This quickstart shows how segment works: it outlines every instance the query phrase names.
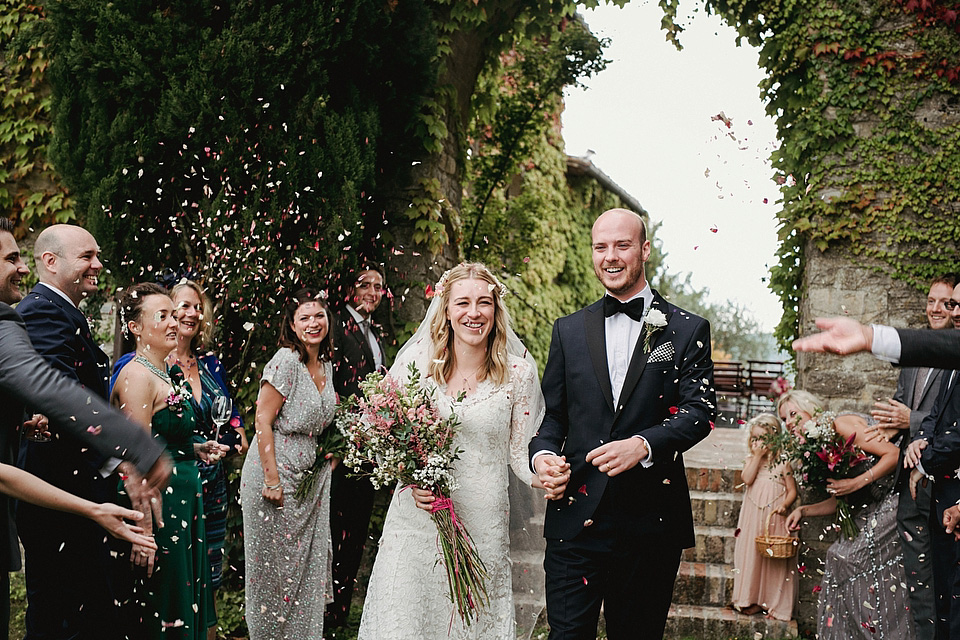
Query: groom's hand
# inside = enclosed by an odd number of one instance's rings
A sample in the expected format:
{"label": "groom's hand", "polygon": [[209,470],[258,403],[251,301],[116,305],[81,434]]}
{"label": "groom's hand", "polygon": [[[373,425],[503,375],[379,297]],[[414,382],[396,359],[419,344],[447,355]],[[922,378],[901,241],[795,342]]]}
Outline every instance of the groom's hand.
{"label": "groom's hand", "polygon": [[566,462],[565,457],[551,454],[541,454],[536,457],[534,464],[538,479],[545,491],[545,497],[550,500],[558,500],[562,498],[570,477],[570,465]]}
{"label": "groom's hand", "polygon": [[648,456],[648,450],[644,440],[637,437],[632,437],[626,439],[609,442],[589,452],[586,457],[586,461],[598,467],[600,471],[612,477],[631,469]]}
{"label": "groom's hand", "polygon": [[943,525],[947,534],[954,534],[956,540],[960,540],[960,527],[958,527],[958,523],[960,523],[960,507],[954,505],[944,510]]}

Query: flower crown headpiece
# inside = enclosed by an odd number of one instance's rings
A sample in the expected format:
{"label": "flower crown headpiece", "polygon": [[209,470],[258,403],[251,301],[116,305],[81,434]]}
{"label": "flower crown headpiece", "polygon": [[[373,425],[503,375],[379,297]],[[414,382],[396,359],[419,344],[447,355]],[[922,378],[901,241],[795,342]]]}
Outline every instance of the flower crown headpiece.
{"label": "flower crown headpiece", "polygon": [[[509,291],[505,285],[487,268],[487,271],[493,279],[495,283],[494,285],[490,285],[491,289],[496,288],[502,300],[505,297],[509,294]],[[434,292],[438,294],[442,293],[449,275],[453,269],[447,269],[442,275],[434,288]]]}

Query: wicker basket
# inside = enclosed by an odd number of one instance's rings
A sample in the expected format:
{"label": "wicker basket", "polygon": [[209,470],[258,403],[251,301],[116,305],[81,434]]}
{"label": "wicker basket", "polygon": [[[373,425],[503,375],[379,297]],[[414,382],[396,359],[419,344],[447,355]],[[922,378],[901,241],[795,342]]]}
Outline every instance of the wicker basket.
{"label": "wicker basket", "polygon": [[798,539],[793,536],[769,536],[770,520],[774,512],[772,507],[767,517],[764,531],[764,535],[756,536],[755,541],[757,551],[763,558],[773,558],[780,559],[791,558],[796,554],[798,543]]}

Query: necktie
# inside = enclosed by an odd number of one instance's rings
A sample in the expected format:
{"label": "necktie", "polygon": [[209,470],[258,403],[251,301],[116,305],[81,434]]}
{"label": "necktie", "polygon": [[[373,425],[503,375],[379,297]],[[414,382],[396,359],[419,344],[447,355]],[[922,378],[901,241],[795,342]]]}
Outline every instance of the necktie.
{"label": "necktie", "polygon": [[914,392],[911,405],[911,409],[915,410],[919,407],[924,388],[930,371],[929,367],[918,367],[915,384]]}
{"label": "necktie", "polygon": [[643,316],[644,302],[643,298],[636,298],[625,303],[618,300],[609,295],[604,297],[603,305],[605,317],[610,317],[618,313],[624,313],[633,320],[639,322]]}

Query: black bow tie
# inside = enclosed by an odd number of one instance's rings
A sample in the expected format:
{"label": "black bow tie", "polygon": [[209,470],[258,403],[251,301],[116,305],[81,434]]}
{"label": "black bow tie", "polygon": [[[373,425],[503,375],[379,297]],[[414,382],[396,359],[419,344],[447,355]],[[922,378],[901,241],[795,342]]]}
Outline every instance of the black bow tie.
{"label": "black bow tie", "polygon": [[619,313],[624,313],[633,320],[639,322],[643,318],[644,300],[642,297],[631,300],[625,303],[618,300],[609,295],[604,297],[603,305],[605,317],[609,317]]}

